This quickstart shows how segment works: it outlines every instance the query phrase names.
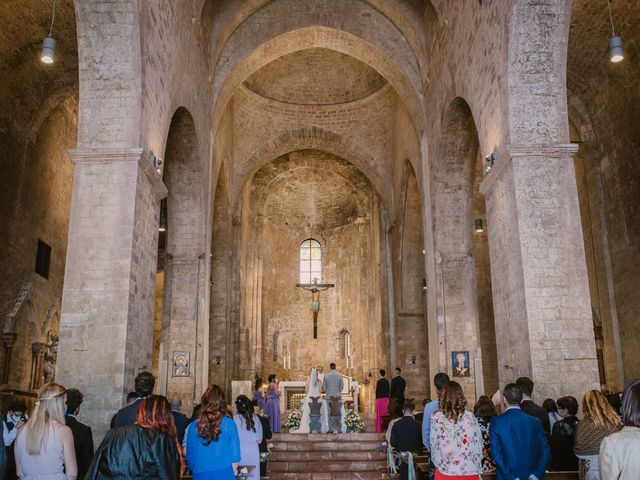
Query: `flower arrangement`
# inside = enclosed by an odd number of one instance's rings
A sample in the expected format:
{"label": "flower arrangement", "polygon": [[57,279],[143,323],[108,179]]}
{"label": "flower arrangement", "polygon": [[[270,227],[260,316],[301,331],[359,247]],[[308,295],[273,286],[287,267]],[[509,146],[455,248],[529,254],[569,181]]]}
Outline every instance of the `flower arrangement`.
{"label": "flower arrangement", "polygon": [[269,459],[270,455],[270,451],[265,451],[267,452],[260,452],[260,462],[263,463],[267,463]]}
{"label": "flower arrangement", "polygon": [[345,421],[347,428],[347,433],[352,433],[363,432],[365,429],[365,425],[364,421],[360,418],[359,414],[353,408],[348,408],[346,411],[346,416]]}
{"label": "flower arrangement", "polygon": [[301,409],[296,407],[291,410],[288,415],[284,424],[285,428],[290,432],[294,432],[300,428],[302,413]]}

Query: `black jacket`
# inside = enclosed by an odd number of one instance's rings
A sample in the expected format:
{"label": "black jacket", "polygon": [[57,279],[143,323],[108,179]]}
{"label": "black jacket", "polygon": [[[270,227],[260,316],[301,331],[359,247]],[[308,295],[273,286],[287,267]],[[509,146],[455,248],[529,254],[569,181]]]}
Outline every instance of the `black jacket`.
{"label": "black jacket", "polygon": [[125,426],[134,424],[138,409],[143,399],[139,398],[133,403],[120,409],[112,419],[110,426],[111,428]]}
{"label": "black jacket", "polygon": [[399,403],[403,403],[405,399],[404,394],[406,386],[406,381],[400,376],[396,376],[391,380],[390,387],[390,397],[394,399]]}
{"label": "black jacket", "polygon": [[190,422],[189,418],[183,414],[172,410],[172,416],[173,414],[174,421],[176,428],[177,436],[180,443],[183,443],[184,434],[186,429]]}
{"label": "black jacket", "polygon": [[73,436],[78,468],[78,479],[82,479],[84,476],[91,462],[94,452],[92,433],[91,428],[81,423],[74,417],[70,415],[65,416],[66,425],[71,429]]}
{"label": "black jacket", "polygon": [[520,405],[521,410],[525,413],[531,416],[535,417],[539,419],[546,434],[548,439],[550,436],[550,423],[548,413],[544,408],[537,405],[531,400],[524,400]]}
{"label": "black jacket", "polygon": [[387,379],[383,377],[383,378],[378,379],[376,386],[376,399],[381,398],[385,398],[389,397],[390,387],[390,385],[388,379]]}
{"label": "black jacket", "polygon": [[412,417],[410,416],[405,416],[393,424],[391,432],[390,442],[392,447],[399,451],[421,452],[423,448],[422,439],[421,424]]}
{"label": "black jacket", "polygon": [[179,455],[175,443],[169,435],[152,429],[145,428],[135,425],[132,425],[109,430],[94,456],[84,480],[122,479],[151,480],[180,480],[180,468]]}
{"label": "black jacket", "polygon": [[577,417],[573,416],[568,416],[558,421],[554,425],[550,441],[551,451],[551,461],[550,470],[559,471],[573,471],[578,470],[578,459],[574,452],[574,445],[576,428],[578,421]]}

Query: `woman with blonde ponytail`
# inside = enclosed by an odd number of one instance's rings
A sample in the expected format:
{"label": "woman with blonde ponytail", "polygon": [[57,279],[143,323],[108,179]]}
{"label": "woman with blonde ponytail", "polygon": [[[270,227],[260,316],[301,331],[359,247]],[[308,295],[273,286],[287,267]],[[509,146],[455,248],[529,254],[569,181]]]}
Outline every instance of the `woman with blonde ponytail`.
{"label": "woman with blonde ponytail", "polygon": [[16,440],[15,453],[17,472],[19,478],[25,480],[35,480],[45,477],[49,480],[75,480],[77,476],[77,465],[72,433],[69,427],[65,426],[64,409],[66,397],[64,387],[54,383],[50,383],[43,386],[39,393],[31,418],[20,431]]}

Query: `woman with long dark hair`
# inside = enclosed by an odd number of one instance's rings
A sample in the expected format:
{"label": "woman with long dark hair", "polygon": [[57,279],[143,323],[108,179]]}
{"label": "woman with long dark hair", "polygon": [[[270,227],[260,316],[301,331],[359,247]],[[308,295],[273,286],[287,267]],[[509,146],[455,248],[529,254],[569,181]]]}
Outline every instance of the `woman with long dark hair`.
{"label": "woman with long dark hair", "polygon": [[599,471],[601,480],[637,480],[640,476],[640,379],[636,379],[627,384],[624,391],[622,401],[622,422],[624,426],[621,431],[612,434],[602,440],[599,455]]}
{"label": "woman with long dark hair", "polygon": [[482,471],[483,447],[483,441],[479,425],[474,415],[466,408],[467,402],[459,383],[451,381],[445,384],[439,403],[439,411],[435,412],[432,417],[430,431],[430,438],[432,461],[436,467],[436,480],[454,479],[459,480],[479,480]]}
{"label": "woman with long dark hair", "polygon": [[482,472],[493,472],[497,469],[495,463],[491,455],[490,446],[490,426],[491,418],[496,415],[496,409],[491,398],[485,395],[481,395],[478,399],[474,407],[474,414],[478,422],[483,439],[483,449]]}
{"label": "woman with long dark hair", "polygon": [[241,458],[240,463],[243,466],[254,466],[255,468],[250,474],[249,478],[260,480],[260,458],[259,445],[262,440],[263,434],[262,425],[258,416],[254,414],[252,401],[244,395],[239,395],[235,402],[237,413],[232,417],[235,423],[239,433]]}
{"label": "woman with long dark hair", "polygon": [[135,424],[116,428],[109,431],[99,447],[85,476],[85,480],[119,479],[126,478],[145,480],[157,479],[166,480],[179,480],[182,461],[182,457],[170,404],[165,397],[158,395],[150,395],[141,402],[136,415]]}
{"label": "woman with long dark hair", "polygon": [[259,407],[264,410],[266,405],[265,397],[262,390],[263,382],[263,378],[259,377],[256,377],[253,394],[253,398],[257,405]]}
{"label": "woman with long dark hair", "polygon": [[188,426],[185,434],[186,454],[187,463],[193,475],[193,480],[234,480],[238,464],[241,458],[238,430],[233,420],[229,417],[225,395],[220,387],[214,384],[208,387],[201,398],[201,407],[197,419]]}

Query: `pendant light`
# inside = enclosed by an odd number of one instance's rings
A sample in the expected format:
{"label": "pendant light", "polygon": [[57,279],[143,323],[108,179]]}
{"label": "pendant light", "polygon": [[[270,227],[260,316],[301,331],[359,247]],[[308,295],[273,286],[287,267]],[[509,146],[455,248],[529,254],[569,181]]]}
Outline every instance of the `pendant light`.
{"label": "pendant light", "polygon": [[55,0],[53,0],[52,7],[52,15],[49,35],[43,39],[42,45],[41,56],[40,58],[43,63],[48,64],[54,64],[54,58],[56,42],[52,36],[52,32],[55,20]]}

